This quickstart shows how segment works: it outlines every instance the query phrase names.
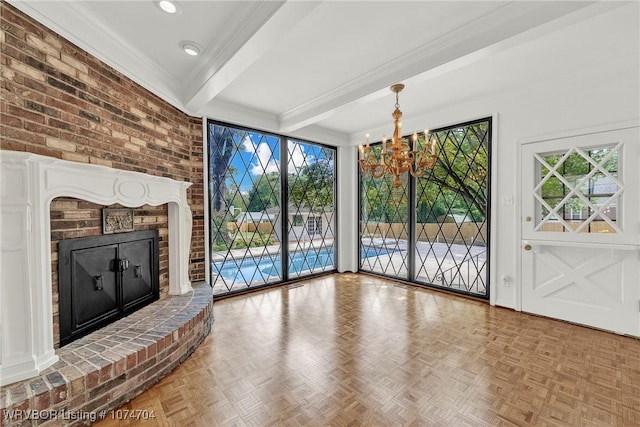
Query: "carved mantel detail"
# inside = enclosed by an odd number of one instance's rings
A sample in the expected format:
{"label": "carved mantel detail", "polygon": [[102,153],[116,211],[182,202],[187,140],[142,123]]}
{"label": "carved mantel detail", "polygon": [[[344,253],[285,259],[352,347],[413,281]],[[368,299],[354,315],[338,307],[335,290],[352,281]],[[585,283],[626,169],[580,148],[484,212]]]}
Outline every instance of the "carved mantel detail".
{"label": "carved mantel detail", "polygon": [[29,153],[0,150],[1,178],[0,203],[1,207],[0,226],[1,239],[0,270],[0,385],[5,385],[34,376],[58,360],[53,345],[50,215],[50,202],[57,197],[72,197],[104,205],[118,203],[127,207],[168,204],[169,252],[169,293],[173,295],[182,294],[192,289],[188,274],[192,224],[191,210],[187,201],[186,192],[191,183],[134,172],[119,170],[99,165],[83,164]]}

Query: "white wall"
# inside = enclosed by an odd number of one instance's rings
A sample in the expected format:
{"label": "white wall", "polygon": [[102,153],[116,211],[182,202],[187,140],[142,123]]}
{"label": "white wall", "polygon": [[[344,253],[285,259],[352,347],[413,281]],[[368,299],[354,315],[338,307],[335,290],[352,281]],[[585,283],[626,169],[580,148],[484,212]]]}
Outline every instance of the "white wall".
{"label": "white wall", "polygon": [[[457,100],[464,91],[475,94],[473,99],[466,99],[429,113],[428,117],[415,117],[413,121],[426,123],[435,128],[495,114],[494,133],[497,167],[494,171],[498,184],[492,188],[497,203],[491,208],[498,227],[493,230],[494,244],[491,255],[496,263],[492,276],[492,303],[518,309],[517,292],[517,263],[520,253],[517,231],[520,226],[518,215],[519,196],[517,163],[520,142],[535,136],[583,129],[606,124],[640,118],[640,46],[639,3],[635,2],[511,48],[432,80],[433,88],[455,82],[461,91],[451,96]],[[358,224],[343,217],[358,216],[349,197],[340,199],[339,224]],[[346,166],[346,174],[339,176],[341,188],[347,185],[358,185]],[[513,278],[509,286],[503,286],[497,279],[503,276]],[[514,196],[514,205],[506,205],[501,203],[505,196]],[[537,68],[532,74],[530,62],[521,59],[534,57]],[[351,156],[355,165],[355,147],[349,147]],[[338,155],[345,161],[343,149]],[[340,233],[350,231],[340,227]],[[355,191],[347,193],[356,196]]]}
{"label": "white wall", "polygon": [[359,259],[358,254],[359,245],[358,236],[358,197],[357,188],[358,184],[357,179],[357,147],[339,146],[337,149],[337,164],[338,200],[337,209],[338,213],[337,218],[337,234],[338,238],[337,245],[338,250],[337,269],[340,272],[357,272]]}

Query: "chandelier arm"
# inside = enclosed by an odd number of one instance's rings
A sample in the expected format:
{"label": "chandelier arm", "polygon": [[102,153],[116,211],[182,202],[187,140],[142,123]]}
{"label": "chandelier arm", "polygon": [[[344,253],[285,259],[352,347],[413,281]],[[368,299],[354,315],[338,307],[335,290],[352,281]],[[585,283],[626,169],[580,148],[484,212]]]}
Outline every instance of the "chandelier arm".
{"label": "chandelier arm", "polygon": [[[378,167],[372,169],[370,172],[373,178],[381,178],[385,173],[385,168],[380,165],[377,165]],[[381,171],[377,172],[378,168]]]}
{"label": "chandelier arm", "polygon": [[423,176],[426,170],[424,167],[421,167],[414,171],[414,169],[412,166],[409,170],[409,173],[413,176],[417,178],[419,178]]}

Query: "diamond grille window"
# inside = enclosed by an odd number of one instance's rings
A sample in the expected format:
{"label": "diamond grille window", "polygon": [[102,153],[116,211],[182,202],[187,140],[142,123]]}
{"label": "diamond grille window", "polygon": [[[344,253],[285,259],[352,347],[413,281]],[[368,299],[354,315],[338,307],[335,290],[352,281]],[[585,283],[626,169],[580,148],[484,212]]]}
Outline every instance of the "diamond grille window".
{"label": "diamond grille window", "polygon": [[446,129],[435,133],[438,149],[438,159],[432,173],[417,180],[416,191],[416,262],[415,275],[416,281],[479,296],[487,295],[486,265],[487,261],[487,198],[489,122],[483,122]]}
{"label": "diamond grille window", "polygon": [[209,124],[209,167],[211,254],[211,277],[215,294],[222,294],[282,280],[280,239],[276,232],[280,217],[280,175],[276,157],[280,149],[279,139],[273,136],[214,124]]}
{"label": "diamond grille window", "polygon": [[[372,272],[403,279],[408,279],[408,254],[407,250],[409,207],[408,179],[406,175],[401,178],[401,186],[394,187],[393,178],[385,177],[378,179],[373,178],[369,175],[361,175],[360,187],[361,261],[361,270]],[[379,156],[380,144],[371,148]]]}
{"label": "diamond grille window", "polygon": [[[432,135],[437,139],[438,159],[432,172],[417,179],[405,175],[401,187],[394,189],[392,183],[388,178],[374,179],[367,175],[362,175],[360,184],[361,220],[361,269],[431,286],[442,287],[459,292],[481,297],[488,298],[487,274],[488,218],[489,147],[491,123],[490,118],[435,131]],[[415,214],[415,222],[409,220]]]}
{"label": "diamond grille window", "polygon": [[313,273],[317,273],[335,269],[334,243],[335,217],[335,185],[334,150],[321,146],[290,140],[288,140],[288,175],[287,186],[289,198],[287,227],[290,245],[288,268],[289,277],[294,278]]}
{"label": "diamond grille window", "polygon": [[537,205],[536,231],[548,231],[578,233],[622,233],[617,221],[617,210],[623,190],[623,186],[618,177],[620,145],[609,147],[592,148],[588,150],[573,148],[565,152],[542,154],[534,154],[539,177],[538,183],[534,189],[534,195]]}
{"label": "diamond grille window", "polygon": [[[214,295],[229,294],[264,285],[279,283],[288,279],[335,269],[333,241],[334,235],[334,164],[335,150],[306,142],[286,141],[287,147],[282,147],[284,138],[256,131],[236,128],[210,122],[208,128],[210,239],[210,273]],[[283,219],[283,205],[288,202],[288,217]],[[288,170],[282,176],[281,169],[286,163]],[[314,225],[307,228],[307,218]]]}

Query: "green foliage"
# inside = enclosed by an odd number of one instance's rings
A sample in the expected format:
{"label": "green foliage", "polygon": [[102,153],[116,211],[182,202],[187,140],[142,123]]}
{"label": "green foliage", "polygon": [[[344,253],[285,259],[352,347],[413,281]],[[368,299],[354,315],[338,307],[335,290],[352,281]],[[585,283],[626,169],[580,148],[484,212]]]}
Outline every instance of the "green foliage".
{"label": "green foliage", "polygon": [[[428,171],[417,180],[416,203],[416,218],[419,223],[437,222],[437,218],[448,213],[455,213],[469,217],[478,222],[485,221],[487,205],[487,183],[488,153],[487,149],[488,131],[488,121],[450,129],[431,136],[437,140],[437,160],[432,171]],[[408,207],[407,176],[401,177],[402,183],[401,187],[394,187],[391,178],[387,177],[376,179],[367,174],[362,176],[362,215],[364,221],[397,222],[408,222]],[[379,158],[380,145],[372,146],[373,153]],[[419,147],[423,147],[426,143],[422,137],[418,141]]]}
{"label": "green foliage", "polygon": [[[275,243],[275,238],[272,234],[228,232],[227,225],[235,220],[240,212],[263,212],[281,205],[281,172],[243,175],[249,171],[238,170],[231,163],[239,164],[233,159],[247,146],[242,142],[249,136],[256,136],[246,131],[218,125],[210,125],[208,129],[209,133],[210,153],[209,162],[212,247],[212,251],[219,251],[268,245]],[[334,205],[334,188],[335,182],[334,165],[334,150],[325,148],[311,149],[305,154],[303,147],[297,147],[305,156],[307,163],[300,168],[299,174],[289,174],[289,201],[299,207],[304,207],[314,211],[322,211]],[[240,190],[241,183],[234,181],[238,174],[252,177],[252,186],[247,193]]]}
{"label": "green foliage", "polygon": [[211,243],[212,251],[228,250],[231,244],[231,240],[228,235],[227,230],[227,220],[226,216],[224,212],[220,212],[213,211],[211,214],[211,219],[212,227],[211,233],[213,240]]}
{"label": "green foliage", "polygon": [[323,210],[321,208],[332,207],[334,203],[334,183],[335,177],[333,165],[333,151],[322,148],[323,155],[317,161],[303,166],[298,174],[289,174],[289,199],[293,204],[299,208],[303,206],[307,207],[312,211]]}
{"label": "green foliage", "polygon": [[[594,172],[590,178],[586,177],[594,169],[594,165],[581,154],[574,152],[566,156],[565,152],[543,155],[543,160],[561,176],[563,180],[554,175],[548,177],[541,187],[541,197],[554,209],[566,196],[571,194],[570,187],[565,184],[566,181],[572,187],[577,188],[580,193],[586,196],[598,196],[595,188],[598,181],[607,176],[602,172]],[[571,211],[580,212],[588,210],[588,205],[574,193],[563,205],[565,219]],[[612,153],[608,159],[601,167],[615,177],[617,176],[618,164],[618,151]],[[611,152],[611,148],[600,148],[584,153],[596,163],[599,163]],[[540,164],[540,180],[549,174],[549,168],[543,164]],[[542,214],[547,215],[549,210],[543,209]],[[599,196],[608,197],[609,193]]]}
{"label": "green foliage", "polygon": [[241,233],[237,233],[231,247],[233,249],[240,249],[254,247],[261,247],[271,245],[275,243],[275,239],[273,235],[268,233],[250,232],[243,232]]}
{"label": "green foliage", "polygon": [[225,199],[226,204],[229,208],[233,207],[234,211],[230,213],[232,217],[236,218],[239,212],[246,212],[248,207],[248,199],[247,195],[242,193],[237,183],[231,179],[227,179],[227,195]]}
{"label": "green foliage", "polygon": [[[363,220],[370,222],[377,222],[396,223],[407,222],[408,218],[408,198],[407,179],[406,175],[401,178],[401,184],[398,188],[393,185],[394,178],[386,176],[378,179],[374,178],[367,174],[362,176],[362,194],[361,198],[362,208]],[[379,146],[371,149],[379,151]]]}
{"label": "green foliage", "polygon": [[256,247],[262,247],[275,244],[275,239],[274,235],[269,233],[249,232],[239,232],[227,241],[216,239],[212,246],[212,251],[226,251],[230,249],[240,249]]}
{"label": "green foliage", "polygon": [[247,211],[256,212],[265,211],[270,208],[279,206],[280,196],[280,175],[276,172],[261,175],[253,181],[253,186],[249,191],[248,196]]}
{"label": "green foliage", "polygon": [[[418,194],[424,194],[424,201],[434,203],[438,200],[452,207],[452,211],[457,211],[481,221],[486,217],[487,199],[487,184],[488,153],[487,149],[488,129],[488,122],[483,122],[451,129],[433,135],[437,141],[437,160],[432,172],[418,181]],[[420,185],[427,185],[428,189],[424,193],[420,192]]]}
{"label": "green foliage", "polygon": [[208,129],[209,133],[210,154],[209,163],[209,171],[211,202],[211,207],[214,211],[219,212],[225,210],[224,202],[226,197],[227,190],[225,178],[229,172],[229,161],[235,150],[239,149],[240,145],[234,144],[234,138],[241,138],[242,131],[228,127],[210,124]]}
{"label": "green foliage", "polygon": [[416,218],[418,223],[433,223],[437,222],[437,218],[447,213],[447,207],[445,203],[440,200],[436,200],[432,205],[428,204],[425,200],[421,200],[417,202],[417,207]]}

